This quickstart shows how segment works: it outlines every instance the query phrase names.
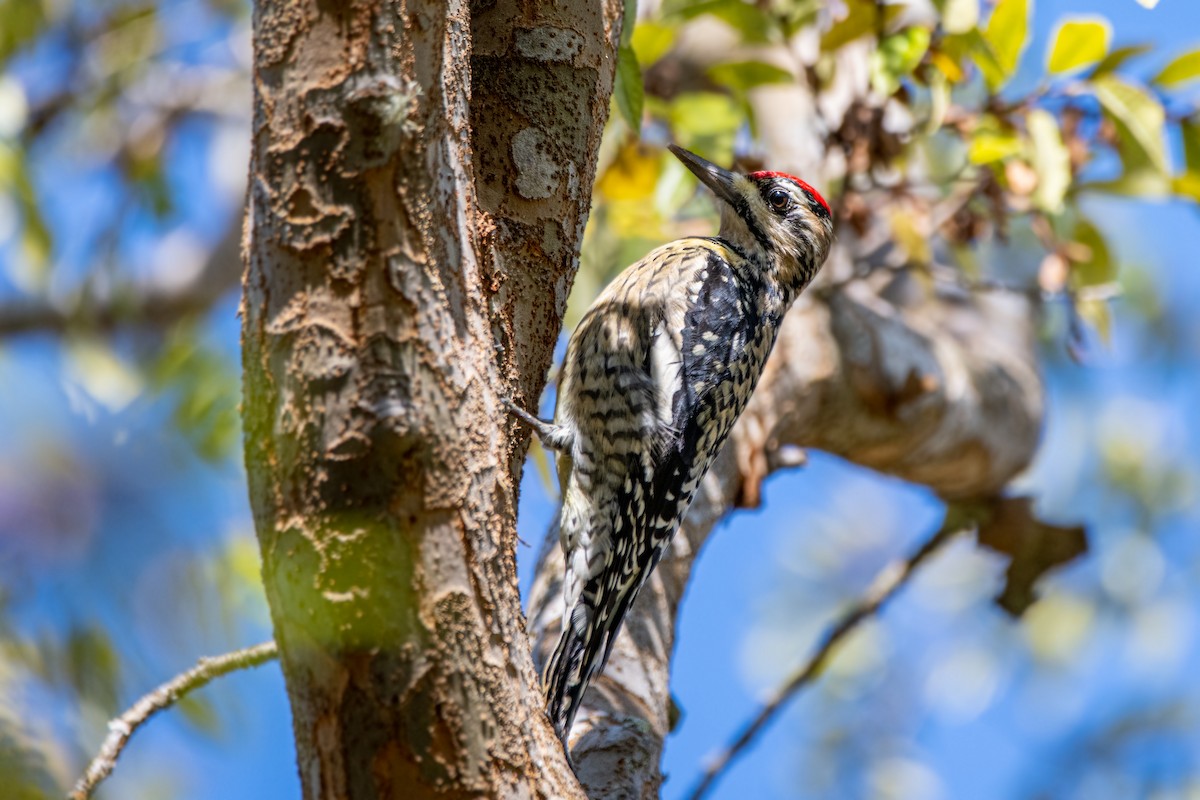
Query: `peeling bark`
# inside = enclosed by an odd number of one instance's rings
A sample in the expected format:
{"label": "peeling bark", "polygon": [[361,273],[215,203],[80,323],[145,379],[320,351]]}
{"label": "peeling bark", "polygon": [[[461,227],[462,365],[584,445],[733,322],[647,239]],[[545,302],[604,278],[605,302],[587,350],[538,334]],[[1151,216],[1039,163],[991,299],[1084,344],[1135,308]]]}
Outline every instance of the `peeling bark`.
{"label": "peeling bark", "polygon": [[484,239],[497,279],[491,299],[494,332],[504,378],[517,387],[514,400],[528,408],[537,408],[579,260],[579,248],[590,207],[601,134],[608,115],[622,11],[621,0],[555,3],[529,3],[516,0],[475,3],[471,120],[478,202],[488,221]]}
{"label": "peeling bark", "polygon": [[[516,2],[300,2],[276,1],[255,6],[255,104],[243,310],[246,463],[266,587],[292,709],[301,783],[306,798],[457,797],[574,797],[581,793],[545,716],[521,613],[515,573],[515,490],[524,444],[498,403],[502,392],[535,397],[540,392],[575,266],[611,84],[621,4],[574,2],[552,12]],[[534,92],[539,85],[560,94],[554,114]],[[472,84],[488,101],[471,106]],[[502,85],[511,87],[505,102],[491,96]],[[472,26],[483,32],[472,50]]]}

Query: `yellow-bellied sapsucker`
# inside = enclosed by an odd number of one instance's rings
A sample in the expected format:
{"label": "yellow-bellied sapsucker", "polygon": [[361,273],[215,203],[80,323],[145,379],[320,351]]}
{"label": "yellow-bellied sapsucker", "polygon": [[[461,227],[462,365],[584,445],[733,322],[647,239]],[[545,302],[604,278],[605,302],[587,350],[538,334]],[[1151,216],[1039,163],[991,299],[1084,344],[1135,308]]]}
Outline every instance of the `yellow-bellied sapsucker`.
{"label": "yellow-bellied sapsucker", "polygon": [[559,381],[554,422],[539,421],[512,405],[511,410],[534,428],[545,445],[557,451],[561,486],[560,539],[566,562],[564,589],[566,607],[561,638],[544,672],[548,714],[564,743],[589,680],[604,666],[627,610],[672,539],[699,484],[748,401],[775,340],[785,311],[823,265],[833,235],[829,205],[811,186],[793,176],[776,172],[733,173],[674,145],[672,151],[721,201],[721,227],[716,238],[685,238],[660,247],[623,272],[598,297],[570,338]]}

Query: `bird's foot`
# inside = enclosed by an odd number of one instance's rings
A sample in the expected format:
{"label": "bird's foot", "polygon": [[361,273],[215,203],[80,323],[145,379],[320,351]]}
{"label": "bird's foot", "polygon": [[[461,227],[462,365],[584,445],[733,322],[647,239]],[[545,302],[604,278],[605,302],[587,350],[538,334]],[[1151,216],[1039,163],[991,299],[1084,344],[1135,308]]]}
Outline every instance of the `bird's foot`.
{"label": "bird's foot", "polygon": [[550,449],[557,450],[563,449],[564,443],[559,427],[552,422],[538,418],[520,407],[507,397],[501,397],[500,400],[510,414],[532,429],[544,446]]}

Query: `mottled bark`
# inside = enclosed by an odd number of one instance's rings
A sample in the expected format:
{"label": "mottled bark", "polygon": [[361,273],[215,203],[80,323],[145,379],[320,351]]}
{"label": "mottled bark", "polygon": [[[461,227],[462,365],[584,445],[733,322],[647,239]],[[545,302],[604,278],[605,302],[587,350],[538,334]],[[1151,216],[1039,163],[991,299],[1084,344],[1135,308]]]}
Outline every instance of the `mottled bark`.
{"label": "mottled bark", "polygon": [[571,286],[578,267],[579,249],[587,219],[601,135],[608,116],[622,8],[621,0],[579,0],[557,3],[532,3],[516,0],[474,3],[473,91],[471,105],[472,144],[479,204],[488,221],[484,240],[498,277],[491,299],[493,326],[502,375],[517,388],[513,399],[534,409],[542,392]]}
{"label": "mottled bark", "polygon": [[[367,2],[348,4],[312,1],[258,3],[255,13],[255,113],[247,227],[244,326],[246,460],[263,570],[291,705],[303,792],[306,798],[572,797],[580,792],[544,715],[520,608],[514,564],[516,478],[524,447],[498,402],[502,393],[538,396],[575,265],[611,83],[620,5],[612,2],[567,2],[554,14],[519,3]],[[511,102],[470,105],[474,84],[514,85]],[[552,114],[528,93],[554,80],[558,107]],[[483,32],[473,61],[472,28]],[[537,285],[537,302],[520,295]]]}

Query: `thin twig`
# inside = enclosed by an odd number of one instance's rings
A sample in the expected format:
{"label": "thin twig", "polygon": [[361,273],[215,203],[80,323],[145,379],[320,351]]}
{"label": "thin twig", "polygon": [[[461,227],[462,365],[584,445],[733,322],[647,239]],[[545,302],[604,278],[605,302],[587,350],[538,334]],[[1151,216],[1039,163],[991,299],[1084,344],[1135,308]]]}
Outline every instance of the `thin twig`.
{"label": "thin twig", "polygon": [[156,713],[173,705],[189,693],[204,686],[214,679],[231,672],[260,665],[277,657],[279,649],[273,640],[258,645],[213,657],[201,658],[195,667],[175,677],[140,699],[124,713],[109,723],[109,733],[99,753],[90,764],[69,795],[70,800],[87,800],[96,788],[112,771],[132,734]]}
{"label": "thin twig", "polygon": [[838,645],[864,621],[873,616],[905,586],[918,566],[956,535],[978,521],[974,511],[964,508],[950,507],[940,528],[907,560],[892,562],[881,571],[861,598],[847,610],[827,632],[814,653],[773,695],[750,721],[744,725],[737,737],[710,763],[696,787],[689,796],[689,800],[698,800],[706,794],[747,746],[794,695],[813,682],[824,670]]}

